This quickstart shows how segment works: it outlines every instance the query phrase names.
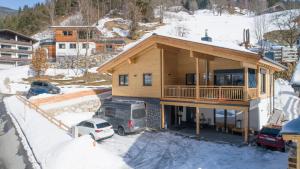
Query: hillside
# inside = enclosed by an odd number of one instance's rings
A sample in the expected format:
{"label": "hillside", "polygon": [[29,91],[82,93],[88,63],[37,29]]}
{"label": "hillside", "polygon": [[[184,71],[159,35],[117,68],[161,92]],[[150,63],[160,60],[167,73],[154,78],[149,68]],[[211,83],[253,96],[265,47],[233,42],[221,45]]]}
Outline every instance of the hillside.
{"label": "hillside", "polygon": [[13,15],[17,13],[17,11],[6,7],[0,6],[0,17],[3,17],[9,15]]}

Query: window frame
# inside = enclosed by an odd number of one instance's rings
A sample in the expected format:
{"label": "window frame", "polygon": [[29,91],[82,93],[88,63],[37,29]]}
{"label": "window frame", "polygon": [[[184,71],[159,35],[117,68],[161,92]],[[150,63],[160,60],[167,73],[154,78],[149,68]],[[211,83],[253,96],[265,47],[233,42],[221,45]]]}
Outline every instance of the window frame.
{"label": "window frame", "polygon": [[[119,86],[128,86],[129,84],[129,75],[127,74],[120,74],[119,77]],[[125,78],[126,79],[127,76],[127,82],[126,82]],[[124,83],[121,83],[122,82]]]}
{"label": "window frame", "polygon": [[261,68],[260,71],[260,82],[261,80],[260,87],[260,93],[262,94],[266,94],[267,89],[265,88],[267,87],[266,84],[267,77],[266,76],[267,73],[266,70]]}
{"label": "window frame", "polygon": [[[152,86],[152,73],[144,73],[143,76],[143,86]],[[145,78],[146,76],[150,76],[150,83],[148,84],[146,83]]]}
{"label": "window frame", "polygon": [[[196,73],[186,73],[186,85],[196,85],[196,80],[197,76],[196,78]],[[188,83],[191,82],[189,80],[190,80],[194,81],[192,83]],[[194,77],[193,78],[188,80],[189,77],[190,79],[190,77]]]}
{"label": "window frame", "polygon": [[[66,49],[66,44],[64,43],[59,43],[58,46],[59,49]],[[61,47],[62,44],[63,47]]]}
{"label": "window frame", "polygon": [[[76,43],[70,43],[69,46],[70,49],[77,49],[77,47]],[[74,47],[71,47],[72,46]]]}

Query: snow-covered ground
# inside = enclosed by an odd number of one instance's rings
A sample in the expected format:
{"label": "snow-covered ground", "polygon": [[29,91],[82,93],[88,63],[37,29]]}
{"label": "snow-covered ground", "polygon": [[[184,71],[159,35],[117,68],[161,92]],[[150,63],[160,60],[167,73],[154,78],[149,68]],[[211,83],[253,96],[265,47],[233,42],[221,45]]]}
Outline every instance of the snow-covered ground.
{"label": "snow-covered ground", "polygon": [[[118,168],[129,168],[120,156],[117,156],[97,144],[88,136],[73,139],[69,134],[55,126],[42,116],[33,110],[28,108],[14,96],[4,99],[8,114],[15,117],[23,130],[33,149],[33,151],[43,168],[48,169],[81,169]],[[26,151],[30,151],[29,147],[25,147]],[[24,136],[21,142],[25,141]]]}

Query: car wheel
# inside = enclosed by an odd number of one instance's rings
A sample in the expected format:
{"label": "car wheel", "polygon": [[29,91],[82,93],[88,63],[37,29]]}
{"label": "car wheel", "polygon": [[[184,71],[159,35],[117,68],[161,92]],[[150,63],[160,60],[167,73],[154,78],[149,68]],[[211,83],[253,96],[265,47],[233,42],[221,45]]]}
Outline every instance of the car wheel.
{"label": "car wheel", "polygon": [[125,131],[123,127],[119,126],[121,127],[118,127],[118,131],[117,131],[120,136],[124,136],[125,135]]}
{"label": "car wheel", "polygon": [[95,140],[95,139],[94,135],[90,133],[91,138],[94,140]]}

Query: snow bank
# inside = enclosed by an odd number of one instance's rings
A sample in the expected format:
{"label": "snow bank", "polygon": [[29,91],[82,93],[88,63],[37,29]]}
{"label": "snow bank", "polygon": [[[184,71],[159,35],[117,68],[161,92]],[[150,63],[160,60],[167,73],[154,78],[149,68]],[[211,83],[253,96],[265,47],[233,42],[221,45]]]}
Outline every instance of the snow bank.
{"label": "snow bank", "polygon": [[[128,168],[120,156],[114,155],[97,145],[94,148],[93,141],[88,136],[75,139],[71,138],[69,134],[55,126],[39,114],[33,110],[28,108],[14,96],[12,96],[4,99],[5,104],[9,114],[15,117],[23,130],[33,149],[33,151],[43,168],[48,169],[80,169],[87,168],[91,169],[108,168]],[[29,147],[25,147],[26,151],[30,151]],[[26,138],[22,137],[22,141]]]}
{"label": "snow bank", "polygon": [[66,125],[70,127],[75,125],[81,122],[82,121],[90,119],[95,113],[96,112],[87,112],[77,113],[65,112],[63,113],[62,113],[56,116],[57,119],[63,121]]}
{"label": "snow bank", "polygon": [[114,155],[110,152],[98,146],[98,144],[93,141],[90,136],[82,136],[82,137],[69,141],[57,147],[53,152],[49,153],[46,163],[48,169],[98,169],[103,168],[103,169],[107,168],[113,169],[113,168],[117,169],[128,168],[120,157]]}
{"label": "snow bank", "polygon": [[292,87],[288,82],[282,79],[277,79],[275,82],[275,91],[274,89],[275,95],[275,108],[283,111],[285,115],[286,120],[290,121],[296,118],[300,115],[300,98],[298,97],[297,96]]}

